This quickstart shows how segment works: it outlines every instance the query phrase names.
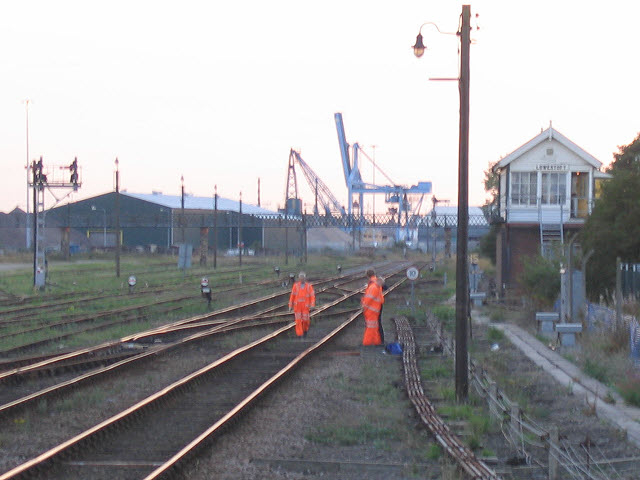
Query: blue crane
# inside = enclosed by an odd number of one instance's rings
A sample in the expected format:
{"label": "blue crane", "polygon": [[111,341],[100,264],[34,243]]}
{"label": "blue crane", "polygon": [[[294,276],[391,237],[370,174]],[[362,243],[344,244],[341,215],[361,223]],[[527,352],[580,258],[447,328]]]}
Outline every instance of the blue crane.
{"label": "blue crane", "polygon": [[[407,217],[409,206],[406,196],[414,194],[423,195],[432,193],[432,182],[422,181],[410,187],[396,184],[383,172],[384,176],[390,181],[391,185],[377,185],[369,183],[363,181],[359,168],[359,154],[367,155],[361,149],[358,143],[354,143],[351,148],[346,139],[343,120],[341,113],[335,113],[334,117],[336,125],[344,175],[348,191],[348,214],[351,219],[352,212],[352,195],[359,194],[359,200],[360,218],[363,214],[363,195],[368,194],[384,193],[386,203],[398,204],[397,211],[399,220],[404,212]],[[353,158],[349,156],[351,150]]]}

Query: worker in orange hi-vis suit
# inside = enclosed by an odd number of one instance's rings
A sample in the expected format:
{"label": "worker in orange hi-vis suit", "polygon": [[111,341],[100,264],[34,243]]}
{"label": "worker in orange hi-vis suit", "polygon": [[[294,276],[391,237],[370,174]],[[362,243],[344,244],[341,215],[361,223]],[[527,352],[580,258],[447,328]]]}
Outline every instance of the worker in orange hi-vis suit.
{"label": "worker in orange hi-vis suit", "polygon": [[306,273],[300,272],[298,276],[298,281],[294,283],[290,297],[289,304],[289,311],[293,310],[296,325],[295,329],[297,337],[305,337],[310,326],[310,308],[315,307],[315,295],[313,287],[306,279]]}
{"label": "worker in orange hi-vis suit", "polygon": [[363,339],[363,345],[381,345],[382,341],[379,328],[379,318],[381,309],[384,302],[384,298],[382,294],[382,288],[379,284],[373,270],[369,269],[366,273],[369,279],[364,295],[361,302],[363,307],[363,311],[365,322],[365,329]]}

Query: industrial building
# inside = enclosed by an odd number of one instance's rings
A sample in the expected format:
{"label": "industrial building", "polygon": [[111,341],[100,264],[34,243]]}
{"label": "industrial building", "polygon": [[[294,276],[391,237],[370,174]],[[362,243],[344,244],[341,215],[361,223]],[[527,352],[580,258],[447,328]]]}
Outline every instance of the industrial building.
{"label": "industrial building", "polygon": [[[91,247],[108,249],[116,247],[116,233],[118,224],[123,248],[150,251],[167,251],[182,243],[190,244],[195,248],[203,247],[207,249],[217,245],[218,251],[237,249],[240,243],[246,248],[264,248],[270,235],[265,235],[265,226],[277,221],[281,214],[252,205],[224,198],[167,195],[157,192],[149,194],[131,193],[125,191],[119,193],[119,208],[116,209],[116,193],[112,192],[56,207],[46,212],[46,224],[48,228],[56,227],[66,231],[80,231],[88,240]],[[66,248],[64,239],[62,249]],[[75,247],[70,243],[69,248]]]}

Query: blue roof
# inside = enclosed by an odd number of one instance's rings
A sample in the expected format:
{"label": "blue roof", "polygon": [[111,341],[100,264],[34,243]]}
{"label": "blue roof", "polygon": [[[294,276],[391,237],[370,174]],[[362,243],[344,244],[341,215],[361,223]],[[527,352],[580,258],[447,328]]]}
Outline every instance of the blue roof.
{"label": "blue roof", "polygon": [[[159,205],[165,207],[173,209],[181,209],[181,196],[175,195],[167,195],[160,193],[143,194],[141,193],[122,192],[120,194]],[[198,210],[214,210],[214,202],[213,197],[198,197],[190,195],[185,195],[184,204],[185,209]],[[242,202],[242,214],[259,215],[278,215],[280,213]],[[218,196],[218,210],[239,212],[239,202]]]}

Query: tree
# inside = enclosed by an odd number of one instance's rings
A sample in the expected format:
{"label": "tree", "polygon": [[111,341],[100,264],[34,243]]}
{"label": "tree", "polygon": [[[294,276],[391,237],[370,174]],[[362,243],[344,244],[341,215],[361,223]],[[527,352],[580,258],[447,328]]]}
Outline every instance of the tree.
{"label": "tree", "polygon": [[634,141],[628,145],[622,146],[618,146],[619,152],[614,154],[614,160],[611,165],[610,169],[612,172],[616,170],[639,171],[640,169],[640,133],[634,140]]}
{"label": "tree", "polygon": [[604,184],[601,198],[597,200],[592,213],[586,222],[582,234],[582,242],[585,252],[593,250],[594,254],[589,261],[587,273],[587,290],[591,299],[603,294],[607,296],[612,292],[615,285],[615,272],[616,256],[627,262],[640,262],[640,134],[631,144],[620,147],[609,170],[613,178]]}
{"label": "tree", "polygon": [[488,163],[488,167],[484,172],[484,185],[485,191],[489,196],[482,208],[484,214],[488,221],[496,217],[498,213],[499,197],[499,182],[500,180],[498,172],[493,170],[498,161]]}
{"label": "tree", "polygon": [[490,162],[487,169],[484,172],[484,184],[485,190],[490,196],[482,207],[483,214],[487,220],[491,225],[489,232],[481,238],[479,248],[480,254],[488,258],[494,266],[496,263],[496,242],[499,226],[493,223],[498,216],[499,174],[494,169],[497,162]]}

